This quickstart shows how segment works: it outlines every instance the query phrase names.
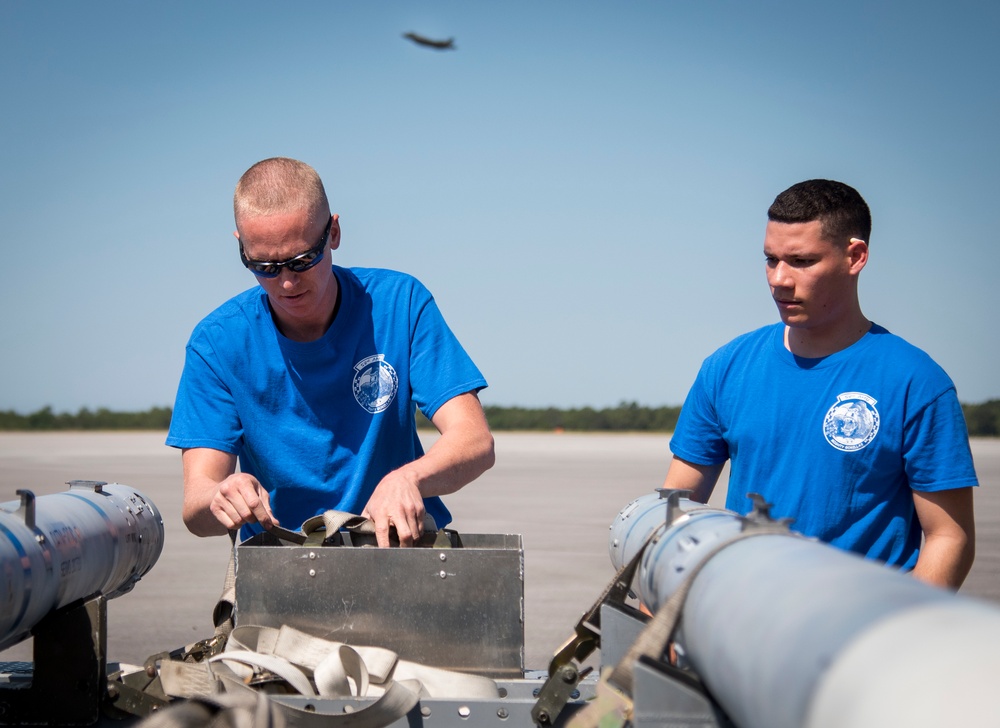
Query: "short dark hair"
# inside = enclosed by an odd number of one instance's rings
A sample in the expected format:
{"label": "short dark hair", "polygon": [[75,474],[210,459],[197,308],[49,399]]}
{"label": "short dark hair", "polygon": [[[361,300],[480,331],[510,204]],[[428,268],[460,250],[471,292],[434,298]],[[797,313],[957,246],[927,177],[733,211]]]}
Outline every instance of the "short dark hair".
{"label": "short dark hair", "polygon": [[850,238],[858,238],[868,243],[871,230],[871,214],[867,203],[855,189],[841,182],[822,179],[816,179],[797,183],[779,194],[768,210],[768,220],[784,223],[802,223],[820,220],[824,237],[831,242],[846,245]]}

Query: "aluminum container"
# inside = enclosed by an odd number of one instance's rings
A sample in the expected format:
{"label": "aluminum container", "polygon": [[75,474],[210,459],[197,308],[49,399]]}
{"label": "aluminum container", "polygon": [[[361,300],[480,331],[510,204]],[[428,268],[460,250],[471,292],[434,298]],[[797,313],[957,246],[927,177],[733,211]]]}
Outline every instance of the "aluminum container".
{"label": "aluminum container", "polygon": [[401,658],[433,666],[499,678],[522,678],[524,671],[523,548],[520,535],[462,534],[452,539],[453,547],[434,547],[381,549],[367,546],[285,546],[268,534],[261,534],[236,547],[236,625],[289,626],[320,637],[359,646],[378,646],[394,650]]}

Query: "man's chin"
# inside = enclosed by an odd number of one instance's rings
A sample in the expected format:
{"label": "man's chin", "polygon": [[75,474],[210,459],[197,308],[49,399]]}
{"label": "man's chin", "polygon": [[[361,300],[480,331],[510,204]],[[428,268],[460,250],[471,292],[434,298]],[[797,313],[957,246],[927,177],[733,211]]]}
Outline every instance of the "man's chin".
{"label": "man's chin", "polygon": [[808,328],[808,317],[801,312],[792,312],[784,311],[779,309],[779,316],[782,322],[787,326],[791,328]]}

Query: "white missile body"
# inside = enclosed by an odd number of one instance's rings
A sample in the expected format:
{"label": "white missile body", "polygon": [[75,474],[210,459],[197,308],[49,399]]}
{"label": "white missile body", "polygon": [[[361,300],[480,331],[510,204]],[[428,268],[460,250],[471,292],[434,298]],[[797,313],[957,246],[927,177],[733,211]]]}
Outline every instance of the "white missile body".
{"label": "white missile body", "polygon": [[1000,607],[921,583],[911,576],[794,533],[768,533],[736,539],[754,519],[681,499],[668,516],[667,501],[654,492],[623,508],[611,527],[610,552],[616,568],[629,561],[655,530],[661,533],[644,553],[634,584],[638,597],[655,613],[694,571],[674,640],[686,661],[739,728],[865,728],[1000,725],[1000,702],[993,691],[1000,682]]}
{"label": "white missile body", "polygon": [[28,491],[17,491],[21,499],[0,504],[0,650],[29,637],[33,627],[49,613],[79,600],[101,595],[112,598],[130,591],[136,582],[152,568],[161,553],[164,537],[162,518],[155,506],[136,489],[120,484],[74,481],[67,492],[36,497]]}

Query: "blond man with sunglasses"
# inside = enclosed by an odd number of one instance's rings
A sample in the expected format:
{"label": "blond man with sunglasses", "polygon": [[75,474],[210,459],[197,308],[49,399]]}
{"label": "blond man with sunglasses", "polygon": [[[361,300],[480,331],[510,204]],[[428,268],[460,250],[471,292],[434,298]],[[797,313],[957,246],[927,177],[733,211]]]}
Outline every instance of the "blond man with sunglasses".
{"label": "blond man with sunglasses", "polygon": [[[425,512],[430,514],[439,528],[449,524],[450,515],[440,498],[474,480],[494,463],[493,440],[476,393],[488,385],[445,322],[430,292],[411,275],[382,269],[347,269],[331,263],[342,239],[338,215],[332,214],[321,179],[311,166],[288,158],[270,158],[253,165],[240,179],[233,199],[240,262],[255,276],[258,285],[223,304],[198,324],[191,337],[166,444],[182,449],[185,524],[198,536],[220,535],[240,528],[244,538],[278,524],[296,529],[305,519],[331,509],[358,513],[374,520],[379,546],[389,546],[390,527],[405,547],[423,533]],[[424,453],[413,422],[417,406],[441,435]]]}

